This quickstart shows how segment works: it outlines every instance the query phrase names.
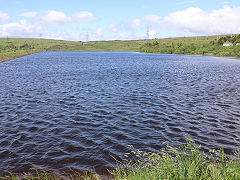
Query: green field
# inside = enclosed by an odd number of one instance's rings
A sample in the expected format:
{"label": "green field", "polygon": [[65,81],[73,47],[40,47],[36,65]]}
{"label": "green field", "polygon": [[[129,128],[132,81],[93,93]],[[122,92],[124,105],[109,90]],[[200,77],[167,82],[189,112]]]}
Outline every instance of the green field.
{"label": "green field", "polygon": [[[140,49],[141,52],[155,53],[166,54],[178,54],[199,55],[224,56],[239,57],[240,57],[240,35],[232,35],[230,36],[211,36],[193,37],[171,38],[156,40],[152,40],[144,44]],[[232,42],[234,46],[227,47],[223,47],[223,42]]]}
{"label": "green field", "polygon": [[[240,35],[234,35],[233,37],[227,36],[222,36],[210,36],[188,37],[165,38],[163,39],[139,40],[128,40],[122,41],[118,40],[112,41],[96,41],[84,42],[68,41],[60,40],[42,39],[20,38],[0,38],[0,62],[1,62],[25,55],[43,51],[131,51],[152,53],[171,54],[179,54],[202,55],[227,56],[240,56],[240,45],[236,45],[240,42]],[[225,41],[231,41],[235,44],[231,47],[222,47],[222,43]]]}
{"label": "green field", "polygon": [[12,38],[0,38],[0,62],[12,59],[16,57],[18,57],[33,53],[44,51],[139,51],[140,47],[146,42],[142,40],[134,41],[100,41],[84,42],[68,41],[58,40],[44,39]]}

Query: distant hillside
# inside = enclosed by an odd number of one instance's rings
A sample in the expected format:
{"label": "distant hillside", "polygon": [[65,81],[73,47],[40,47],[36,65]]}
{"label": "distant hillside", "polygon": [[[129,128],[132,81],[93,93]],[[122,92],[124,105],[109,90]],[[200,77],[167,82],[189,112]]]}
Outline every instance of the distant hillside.
{"label": "distant hillside", "polygon": [[25,55],[38,52],[45,51],[139,51],[140,47],[146,42],[144,40],[140,40],[136,41],[135,40],[129,41],[102,41],[82,42],[68,41],[60,40],[42,39],[20,38],[0,38],[0,62],[8,60]]}
{"label": "distant hillside", "polygon": [[[175,54],[192,54],[207,55],[230,56],[240,56],[240,45],[236,45],[240,43],[240,35],[236,35],[232,36],[211,36],[189,37],[181,37],[160,39],[144,40],[128,40],[122,41],[118,40],[112,41],[100,41],[80,42],[59,40],[43,39],[19,38],[0,38],[0,62],[12,59],[18,57],[33,53],[44,51],[136,51],[152,53]],[[233,42],[234,46],[230,47],[222,47],[222,43],[227,41]]]}
{"label": "distant hillside", "polygon": [[[231,56],[240,57],[240,35],[233,35],[229,36],[211,36],[191,37],[171,38],[161,39],[157,39],[146,42],[144,45],[140,47],[140,51],[143,52],[153,53],[170,54],[179,54],[200,55],[204,55],[225,56]],[[229,47],[223,47],[223,42],[232,42],[233,46]]]}

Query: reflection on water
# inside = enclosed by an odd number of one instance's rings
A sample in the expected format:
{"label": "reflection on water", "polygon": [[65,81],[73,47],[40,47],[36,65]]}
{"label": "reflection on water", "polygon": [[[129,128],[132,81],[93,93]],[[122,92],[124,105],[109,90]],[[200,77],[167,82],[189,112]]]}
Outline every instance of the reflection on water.
{"label": "reflection on water", "polygon": [[192,138],[206,149],[212,148],[223,147],[227,153],[232,153],[237,150],[240,142],[240,60],[197,56],[147,54],[141,53],[97,52],[43,52],[0,64],[0,86],[1,90],[0,97],[0,174],[9,171],[22,171],[34,167],[63,171],[70,167],[78,169],[87,170],[94,168],[100,174],[105,172],[106,168],[110,168],[115,165],[115,161],[111,156],[115,157],[120,160],[129,149],[127,145],[131,144],[138,149],[149,151],[156,151],[162,147],[161,143],[167,140],[183,143],[186,137]]}

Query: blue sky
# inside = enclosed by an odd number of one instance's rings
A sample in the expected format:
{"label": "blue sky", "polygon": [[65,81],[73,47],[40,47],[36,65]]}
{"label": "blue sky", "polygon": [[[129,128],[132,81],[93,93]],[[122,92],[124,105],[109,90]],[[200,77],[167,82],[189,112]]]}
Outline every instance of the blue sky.
{"label": "blue sky", "polygon": [[167,1],[159,0],[123,0],[119,1],[107,0],[70,0],[66,1],[48,0],[35,1],[29,0],[0,0],[0,37],[38,37],[82,41],[86,40],[87,31],[89,35],[89,40],[135,39],[143,39],[147,37],[147,27],[149,27],[149,38],[159,38],[181,36],[207,35],[240,33],[240,0],[188,0],[184,1],[176,0]]}

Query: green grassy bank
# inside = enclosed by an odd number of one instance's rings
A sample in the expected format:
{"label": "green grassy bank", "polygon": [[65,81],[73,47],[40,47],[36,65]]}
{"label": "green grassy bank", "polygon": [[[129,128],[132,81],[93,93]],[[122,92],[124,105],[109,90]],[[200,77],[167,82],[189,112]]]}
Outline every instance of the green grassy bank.
{"label": "green grassy bank", "polygon": [[9,60],[29,54],[30,54],[43,51],[139,51],[140,47],[146,42],[142,40],[134,41],[104,41],[84,42],[66,41],[60,40],[42,39],[20,38],[0,38],[0,62],[3,62]]}
{"label": "green grassy bank", "polygon": [[[22,38],[0,38],[0,62],[2,62],[26,55],[35,53],[48,50],[48,48],[59,45],[60,44],[64,44],[65,46],[66,42],[64,41],[54,40],[44,39],[40,39]],[[71,45],[76,43],[74,42],[73,42],[67,41],[68,47],[73,46]]]}
{"label": "green grassy bank", "polygon": [[[152,53],[171,54],[178,54],[201,55],[228,56],[240,57],[240,35],[226,36],[222,36],[210,36],[188,37],[166,38],[162,39],[142,40],[130,40],[122,41],[118,40],[114,41],[94,41],[86,42],[66,41],[60,40],[42,39],[20,38],[0,38],[0,62],[9,60],[29,54],[44,51],[131,51]],[[225,42],[233,42],[234,46],[228,47],[224,47],[221,45]]]}
{"label": "green grassy bank", "polygon": [[71,180],[80,179],[105,179],[128,180],[166,180],[240,180],[240,158],[227,156],[221,149],[217,150],[213,150],[207,153],[202,151],[200,146],[196,145],[192,140],[187,140],[187,144],[183,146],[177,146],[177,147],[166,144],[165,148],[161,149],[158,153],[146,152],[136,150],[132,147],[132,151],[125,154],[125,161],[118,164],[120,165],[113,171],[109,171],[110,175],[107,179],[94,174],[73,172],[67,173],[63,176],[56,175],[49,172],[36,170],[32,173],[29,173],[22,176],[11,174],[2,178],[3,179],[11,179],[15,180],[26,179],[42,179],[46,180],[53,179],[73,179]]}
{"label": "green grassy bank", "polygon": [[[229,36],[208,36],[196,37],[174,38],[160,39],[152,40],[147,42],[142,46],[140,47],[140,51],[143,52],[151,53],[170,54],[177,54],[198,55],[224,56],[239,57],[240,57],[240,35],[233,35]],[[228,47],[224,47],[223,44],[225,42],[232,42],[233,46]]]}

